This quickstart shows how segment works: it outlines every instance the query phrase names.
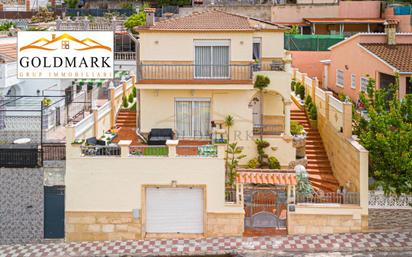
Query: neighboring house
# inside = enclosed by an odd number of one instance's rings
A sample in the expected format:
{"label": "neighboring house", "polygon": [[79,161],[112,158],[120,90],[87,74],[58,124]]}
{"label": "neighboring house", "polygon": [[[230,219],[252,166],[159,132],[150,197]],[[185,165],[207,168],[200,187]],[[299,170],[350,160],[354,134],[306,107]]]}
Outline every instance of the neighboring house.
{"label": "neighboring house", "polygon": [[386,19],[393,19],[399,21],[398,28],[399,32],[412,32],[412,6],[409,4],[404,4],[394,3],[396,4],[389,5],[385,10],[385,11],[384,15]]}
{"label": "neighboring house", "polygon": [[342,93],[348,96],[355,102],[359,99],[359,93],[366,90],[368,79],[367,75],[376,80],[376,84],[377,88],[385,88],[390,84],[395,82],[396,74],[399,74],[400,85],[399,92],[399,97],[402,98],[407,94],[412,93],[412,85],[410,80],[412,73],[412,34],[395,32],[395,25],[388,24],[387,33],[372,33],[358,34],[329,48],[331,52],[329,60],[321,61],[325,64],[324,75],[324,88],[328,88],[336,93]]}
{"label": "neighboring house", "polygon": [[[290,87],[291,79],[290,62],[283,49],[283,36],[285,27],[255,19],[219,11],[210,11],[154,23],[154,9],[147,9],[147,26],[135,28],[139,33],[140,57],[136,76],[111,91],[111,104],[96,111],[96,115],[87,117],[77,125],[69,127],[67,131],[66,218],[66,240],[93,240],[217,236],[241,236],[245,225],[254,226],[250,214],[257,214],[255,209],[245,212],[243,204],[244,193],[240,184],[234,189],[225,189],[227,179],[225,169],[225,143],[219,143],[221,130],[225,139],[227,128],[221,123],[228,114],[234,117],[234,126],[230,128],[230,142],[238,142],[247,157],[241,160],[242,164],[257,156],[255,140],[259,138],[261,132],[270,145],[266,151],[270,156],[276,156],[284,170],[295,160],[296,152],[290,134]],[[286,226],[287,208],[296,180],[293,170],[269,171],[264,174],[257,175],[253,172],[242,172],[242,176],[237,178],[238,183],[272,184],[268,191],[257,194],[250,190],[246,194],[249,200],[258,196],[270,198],[270,212],[260,213],[255,220],[269,218],[272,231]],[[74,140],[84,139],[94,136],[100,138],[104,131],[112,128],[116,115],[118,127],[118,145],[100,146],[101,151],[93,146],[75,144]],[[168,140],[165,145],[148,145],[135,134],[146,137],[149,132],[161,128],[171,129],[174,133],[174,140]],[[137,123],[133,119],[133,112],[120,110],[122,96],[129,95],[133,86],[137,86]],[[264,106],[260,109],[261,97],[252,84],[257,73],[267,75],[270,79],[270,85],[263,93]],[[123,124],[129,120],[128,125],[134,127],[125,134]],[[157,140],[152,133],[151,140]]]}

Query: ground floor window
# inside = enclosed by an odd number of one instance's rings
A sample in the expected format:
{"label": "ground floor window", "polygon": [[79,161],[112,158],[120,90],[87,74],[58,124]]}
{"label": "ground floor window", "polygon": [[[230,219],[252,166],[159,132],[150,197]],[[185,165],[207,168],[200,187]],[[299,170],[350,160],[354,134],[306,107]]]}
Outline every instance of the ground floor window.
{"label": "ground floor window", "polygon": [[189,137],[200,138],[204,138],[209,136],[210,118],[210,100],[202,98],[196,99],[191,99],[184,98],[180,99],[176,99],[175,103],[176,111],[176,126],[177,136],[181,138]]}
{"label": "ground floor window", "polygon": [[412,94],[412,77],[407,77],[405,78],[406,80],[406,94]]}

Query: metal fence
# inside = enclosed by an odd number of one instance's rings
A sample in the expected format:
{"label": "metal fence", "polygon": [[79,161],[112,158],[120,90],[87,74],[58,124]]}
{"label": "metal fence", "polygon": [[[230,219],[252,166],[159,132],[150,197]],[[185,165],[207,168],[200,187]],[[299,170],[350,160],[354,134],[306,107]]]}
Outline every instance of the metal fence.
{"label": "metal fence", "polygon": [[298,203],[321,204],[350,204],[359,205],[360,203],[360,194],[357,192],[338,193],[336,192],[323,192],[321,193],[317,193],[306,195],[308,194],[296,194],[296,202]]}
{"label": "metal fence", "polygon": [[47,161],[58,160],[65,160],[66,158],[66,147],[64,143],[44,143],[46,144],[42,144],[41,148],[42,152],[42,159]]}
{"label": "metal fence", "polygon": [[11,168],[34,168],[42,166],[42,162],[41,157],[40,150],[37,144],[21,144],[23,145],[15,144],[7,144],[5,145],[0,145],[0,167]]}
{"label": "metal fence", "polygon": [[326,51],[331,46],[345,39],[344,35],[303,35],[289,34],[285,34],[284,39],[284,47],[286,50],[299,51]]}
{"label": "metal fence", "polygon": [[398,196],[394,195],[386,195],[382,192],[369,191],[368,195],[369,203],[369,208],[378,209],[412,209],[412,195],[402,195]]}
{"label": "metal fence", "polygon": [[108,13],[114,13],[123,16],[130,16],[132,15],[137,12],[133,9],[103,9],[93,8],[87,9],[89,8],[83,8],[79,9],[79,8],[74,9],[70,8],[50,8],[51,11],[59,13],[66,13],[67,16],[90,16],[101,17]]}
{"label": "metal fence", "polygon": [[93,145],[89,146],[81,146],[81,150],[82,156],[120,156],[121,152],[121,150],[119,146],[115,146],[97,145]]}

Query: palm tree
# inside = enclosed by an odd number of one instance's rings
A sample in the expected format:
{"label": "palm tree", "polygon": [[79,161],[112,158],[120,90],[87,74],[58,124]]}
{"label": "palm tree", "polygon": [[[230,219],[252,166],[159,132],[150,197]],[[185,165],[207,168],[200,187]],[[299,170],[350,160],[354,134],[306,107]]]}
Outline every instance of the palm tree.
{"label": "palm tree", "polygon": [[224,124],[227,128],[228,132],[226,133],[228,134],[227,139],[228,143],[227,141],[228,144],[230,140],[230,129],[234,124],[234,120],[233,116],[229,115],[227,115],[224,120]]}
{"label": "palm tree", "polygon": [[[257,75],[256,78],[254,85],[254,88],[259,90],[260,98],[260,123],[263,123],[263,93],[264,89],[268,87],[270,83],[270,79],[266,76],[262,75]],[[260,124],[260,140],[264,139],[263,138],[263,124]]]}

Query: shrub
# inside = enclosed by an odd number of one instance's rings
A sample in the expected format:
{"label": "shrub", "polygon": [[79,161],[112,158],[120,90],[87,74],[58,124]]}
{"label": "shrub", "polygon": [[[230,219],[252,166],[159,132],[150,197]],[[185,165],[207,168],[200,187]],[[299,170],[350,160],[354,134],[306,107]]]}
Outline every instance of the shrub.
{"label": "shrub", "polygon": [[268,156],[265,152],[265,148],[269,147],[270,146],[269,142],[260,139],[256,139],[255,141],[256,147],[257,145],[258,161],[262,168],[263,167],[267,165],[267,160]]}
{"label": "shrub", "polygon": [[126,97],[124,96],[122,99],[122,106],[125,108],[129,107],[128,106],[128,102]]}
{"label": "shrub", "polygon": [[131,103],[134,101],[134,97],[132,92],[131,94],[129,94],[128,98],[128,102]]}
{"label": "shrub", "polygon": [[124,22],[124,26],[128,29],[132,29],[137,26],[140,26],[145,25],[146,21],[146,15],[142,9],[140,12],[132,15],[128,17],[128,19]]}
{"label": "shrub", "polygon": [[292,80],[291,83],[291,91],[293,91],[294,93],[295,89],[296,81],[294,80]]}
{"label": "shrub", "polygon": [[303,100],[305,96],[305,87],[301,84],[300,83],[299,90],[298,94],[300,98],[301,99]]}
{"label": "shrub", "polygon": [[309,110],[309,116],[311,120],[317,120],[317,110],[316,105],[312,105]]}
{"label": "shrub", "polygon": [[257,168],[257,167],[259,164],[258,160],[255,158],[254,159],[250,159],[247,164],[247,167],[253,169]]}
{"label": "shrub", "polygon": [[268,158],[268,163],[269,169],[280,169],[281,167],[279,162],[277,158],[273,156],[272,156]]}
{"label": "shrub", "polygon": [[130,111],[136,112],[136,106],[137,106],[136,102],[130,107]]}
{"label": "shrub", "polygon": [[306,97],[305,102],[305,106],[310,105],[308,104],[312,103],[312,99],[310,95],[309,95],[307,96]]}
{"label": "shrub", "polygon": [[137,91],[136,87],[133,87],[132,91],[133,97],[136,97],[137,93]]}
{"label": "shrub", "polygon": [[303,126],[296,121],[293,121],[292,119],[290,126],[291,124],[291,128],[290,131],[292,135],[299,135],[303,134],[303,128],[304,130]]}

